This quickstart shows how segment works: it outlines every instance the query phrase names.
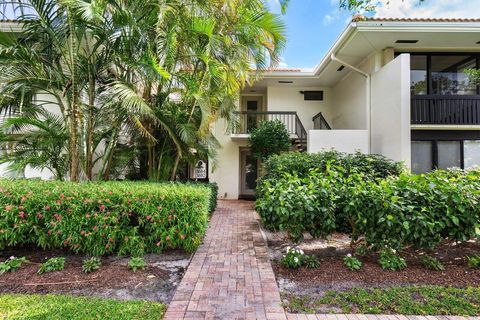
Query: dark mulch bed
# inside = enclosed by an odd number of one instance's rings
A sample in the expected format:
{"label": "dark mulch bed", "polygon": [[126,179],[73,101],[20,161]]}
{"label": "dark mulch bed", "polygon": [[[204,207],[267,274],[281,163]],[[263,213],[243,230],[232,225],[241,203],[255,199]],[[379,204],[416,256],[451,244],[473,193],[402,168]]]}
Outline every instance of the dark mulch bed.
{"label": "dark mulch bed", "polygon": [[[13,255],[17,257],[26,256],[29,262],[25,264],[16,272],[0,275],[0,293],[27,293],[44,294],[49,293],[86,295],[124,299],[141,299],[166,302],[170,299],[179,280],[183,275],[183,267],[175,267],[170,270],[158,264],[165,258],[161,255],[149,255],[144,257],[149,265],[146,269],[134,272],[127,267],[128,258],[113,256],[103,257],[100,269],[91,273],[82,273],[82,262],[85,256],[77,255],[62,251],[42,251],[31,249],[15,249],[17,250],[2,251],[0,255],[0,262]],[[37,271],[41,263],[52,257],[66,257],[65,270],[46,273],[39,275]],[[172,263],[188,261],[189,256],[179,252],[169,254],[168,258],[172,259]]]}
{"label": "dark mulch bed", "polygon": [[[437,285],[461,287],[473,286],[480,287],[480,270],[467,267],[467,256],[480,253],[480,245],[476,243],[466,243],[455,246],[445,245],[431,253],[442,261],[445,267],[445,271],[431,271],[422,266],[417,258],[420,252],[412,250],[405,251],[402,256],[406,258],[408,266],[405,270],[395,272],[383,270],[378,263],[378,258],[374,253],[358,258],[364,263],[360,271],[349,271],[343,264],[343,256],[347,253],[326,249],[306,253],[318,255],[321,264],[318,269],[312,269],[302,268],[294,270],[283,267],[279,262],[273,262],[273,268],[280,285],[285,292],[292,288],[293,293],[307,292],[320,294],[328,290],[342,290],[357,287],[367,288],[380,287],[388,287],[408,285]],[[295,286],[282,285],[285,282],[294,283]]]}

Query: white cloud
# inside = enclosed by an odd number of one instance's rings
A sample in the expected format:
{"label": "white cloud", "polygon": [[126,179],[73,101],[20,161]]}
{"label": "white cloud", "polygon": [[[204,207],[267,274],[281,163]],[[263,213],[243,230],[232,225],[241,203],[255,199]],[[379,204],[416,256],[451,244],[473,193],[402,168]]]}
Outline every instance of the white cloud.
{"label": "white cloud", "polygon": [[419,0],[382,0],[383,4],[377,11],[375,15],[377,17],[406,18],[476,18],[480,17],[480,6],[478,0],[426,0],[419,4]]}
{"label": "white cloud", "polygon": [[328,14],[323,17],[323,25],[326,26],[327,26],[334,22],[335,18],[332,15]]}

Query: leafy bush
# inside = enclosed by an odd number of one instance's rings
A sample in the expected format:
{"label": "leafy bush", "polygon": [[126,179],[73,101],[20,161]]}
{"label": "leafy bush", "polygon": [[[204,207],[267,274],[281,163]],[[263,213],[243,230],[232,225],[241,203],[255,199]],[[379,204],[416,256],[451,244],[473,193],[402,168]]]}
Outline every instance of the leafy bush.
{"label": "leafy bush", "polygon": [[[378,250],[386,246],[396,249],[411,245],[422,248],[433,248],[443,241],[464,241],[480,236],[480,170],[467,171],[457,170],[437,170],[426,174],[418,175],[402,173],[399,164],[359,155],[342,156],[341,161],[337,160],[339,153],[331,151],[315,155],[287,154],[272,157],[266,161],[266,175],[257,186],[257,195],[256,208],[266,229],[287,231],[293,240],[299,240],[306,231],[315,237],[328,235],[335,231],[349,232],[352,236],[352,240],[365,239],[365,245]],[[322,164],[314,169],[310,169],[314,164]]]}
{"label": "leafy bush", "polygon": [[349,270],[354,271],[360,270],[360,269],[362,266],[362,262],[355,257],[350,254],[349,254],[345,256],[343,260],[344,264]]}
{"label": "leafy bush", "polygon": [[101,259],[97,257],[92,257],[83,260],[82,269],[82,271],[86,273],[90,273],[99,269],[102,263],[101,264]]}
{"label": "leafy bush", "polygon": [[404,165],[399,162],[395,162],[381,155],[368,155],[360,153],[351,154],[343,153],[333,150],[313,154],[297,152],[290,152],[272,156],[265,160],[264,165],[265,174],[262,179],[278,179],[282,177],[284,173],[296,174],[301,178],[308,177],[310,172],[316,169],[320,172],[325,172],[328,166],[335,166],[342,169],[347,177],[351,173],[362,173],[369,179],[385,178],[391,176],[397,176],[405,170]]}
{"label": "leafy bush", "polygon": [[332,151],[315,154],[299,153],[286,153],[270,157],[265,163],[265,174],[258,182],[256,191],[257,197],[256,208],[260,215],[265,226],[272,230],[287,230],[294,241],[301,238],[303,232],[308,231],[314,236],[325,236],[335,230],[343,232],[352,232],[353,223],[344,210],[351,202],[350,196],[347,192],[349,186],[354,185],[359,181],[368,181],[400,174],[403,170],[402,164],[388,160],[382,156],[357,154],[346,154]]}
{"label": "leafy bush", "polygon": [[431,270],[440,271],[445,270],[445,268],[443,264],[436,258],[428,255],[424,255],[420,257],[420,261],[424,267]]}
{"label": "leafy bush", "polygon": [[293,248],[287,248],[287,252],[286,253],[283,257],[281,261],[282,265],[288,268],[297,269],[301,267],[302,265],[304,252],[301,250]]}
{"label": "leafy bush", "polygon": [[382,268],[383,269],[387,270],[398,271],[406,268],[407,264],[404,258],[400,257],[396,252],[396,250],[388,248],[386,248],[380,252],[380,257],[379,262]]}
{"label": "leafy bush", "polygon": [[468,257],[468,263],[469,267],[474,268],[480,268],[480,255],[475,255],[477,256],[472,256]]}
{"label": "leafy bush", "polygon": [[291,142],[289,134],[284,123],[279,120],[271,120],[267,121],[263,121],[258,128],[253,129],[250,135],[249,140],[250,149],[252,154],[255,158],[264,160],[272,155],[281,153],[289,150],[291,146]]}
{"label": "leafy bush", "polygon": [[364,256],[366,255],[368,251],[368,247],[364,244],[361,245],[355,248],[355,254],[359,256]]}
{"label": "leafy bush", "polygon": [[39,269],[36,273],[41,274],[48,272],[59,271],[64,269],[65,263],[65,258],[63,257],[57,257],[55,258],[51,258],[49,259],[45,262],[41,264]]}
{"label": "leafy bush", "polygon": [[82,252],[92,256],[100,256],[113,253],[138,255],[147,252],[160,252],[166,248],[178,248],[193,252],[200,243],[207,226],[212,189],[203,185],[165,184],[142,182],[115,182],[81,183],[23,180],[0,180],[0,226],[0,250],[6,247],[31,244],[47,249],[65,248],[75,252]]}
{"label": "leafy bush", "polygon": [[303,232],[309,232],[315,237],[328,235],[335,230],[335,202],[336,196],[335,192],[331,192],[335,177],[332,175],[327,175],[321,174],[317,171],[312,171],[309,177],[301,178],[295,174],[285,173],[283,177],[277,181],[265,180],[259,188],[263,196],[257,199],[256,204],[256,209],[261,216],[263,223],[268,229],[275,230],[284,230],[288,232],[291,238],[295,241],[300,240],[303,236]]}
{"label": "leafy bush", "polygon": [[18,270],[21,266],[24,263],[28,262],[27,258],[25,257],[18,258],[13,256],[9,257],[5,262],[0,263],[0,275],[7,272],[14,272]]}
{"label": "leafy bush", "polygon": [[304,255],[303,258],[303,265],[308,268],[313,268],[311,269],[318,268],[320,265],[319,259],[312,255]]}
{"label": "leafy bush", "polygon": [[354,239],[364,236],[367,244],[372,244],[378,248],[385,246],[398,249],[411,245],[423,248],[433,248],[446,239],[453,241],[465,241],[480,236],[480,171],[437,170],[430,173],[420,175],[402,174],[398,177],[382,180],[377,183],[369,181],[358,181],[345,192],[349,199],[349,205],[344,207],[345,213],[353,223],[355,227],[353,234]]}
{"label": "leafy bush", "polygon": [[308,255],[304,254],[303,250],[287,247],[287,250],[281,261],[282,265],[288,268],[297,269],[303,266],[310,268],[316,268],[320,266],[320,262],[316,257],[312,255]]}
{"label": "leafy bush", "polygon": [[188,184],[204,186],[207,187],[211,190],[209,200],[209,213],[213,213],[217,206],[218,200],[218,184],[214,182],[207,182],[209,183],[203,182],[189,182]]}
{"label": "leafy bush", "polygon": [[128,268],[135,272],[138,270],[146,268],[147,265],[143,257],[133,257],[129,260],[128,264]]}

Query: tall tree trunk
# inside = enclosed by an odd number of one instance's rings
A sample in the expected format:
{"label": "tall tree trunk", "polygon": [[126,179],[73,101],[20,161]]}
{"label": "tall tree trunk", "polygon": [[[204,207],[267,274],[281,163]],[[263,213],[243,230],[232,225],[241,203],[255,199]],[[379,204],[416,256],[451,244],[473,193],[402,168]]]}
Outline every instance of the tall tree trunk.
{"label": "tall tree trunk", "polygon": [[78,103],[78,90],[76,80],[76,65],[77,61],[76,48],[76,41],[75,22],[69,9],[67,9],[69,27],[70,29],[69,42],[70,48],[69,48],[71,76],[71,92],[70,125],[70,144],[69,148],[70,154],[70,181],[78,181],[79,161],[78,134],[78,120],[79,116]]}
{"label": "tall tree trunk", "polygon": [[87,127],[86,150],[86,173],[88,181],[93,179],[93,140],[94,120],[93,118],[95,98],[95,84],[92,73],[89,76],[89,101],[88,112]]}
{"label": "tall tree trunk", "polygon": [[74,103],[71,110],[70,133],[70,181],[78,181],[79,162],[78,141],[78,136],[77,117],[78,109],[77,111],[76,103]]}
{"label": "tall tree trunk", "polygon": [[109,180],[110,171],[112,166],[113,159],[115,147],[116,147],[119,134],[119,130],[114,128],[114,132],[107,148],[107,158],[105,162],[104,163],[102,171],[102,176],[103,180]]}
{"label": "tall tree trunk", "polygon": [[174,166],[172,170],[172,173],[170,179],[171,181],[175,181],[176,179],[176,175],[178,168],[178,167],[180,160],[180,154],[181,153],[177,152],[175,161]]}

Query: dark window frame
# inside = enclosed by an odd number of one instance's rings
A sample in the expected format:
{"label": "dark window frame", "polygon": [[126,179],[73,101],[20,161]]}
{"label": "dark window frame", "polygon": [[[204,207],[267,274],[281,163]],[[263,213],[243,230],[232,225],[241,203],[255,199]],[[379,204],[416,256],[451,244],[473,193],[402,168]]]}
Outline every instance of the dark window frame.
{"label": "dark window frame", "polygon": [[[475,68],[480,69],[480,52],[395,52],[395,56],[406,53],[410,54],[412,56],[422,56],[422,55],[426,56],[426,62],[427,68],[426,72],[427,76],[426,83],[427,81],[427,91],[426,95],[433,95],[432,78],[432,65],[431,61],[433,56],[471,56],[476,59],[476,64]],[[476,95],[480,95],[480,85],[476,85]],[[423,94],[419,96],[424,96]]]}
{"label": "dark window frame", "polygon": [[431,170],[434,170],[438,168],[438,141],[455,141],[460,142],[460,161],[461,169],[465,169],[465,160],[464,151],[465,153],[464,145],[465,141],[480,141],[480,131],[472,130],[453,130],[447,131],[441,130],[435,131],[437,130],[412,130],[411,139],[412,142],[417,141],[427,141],[432,143],[432,165]]}

